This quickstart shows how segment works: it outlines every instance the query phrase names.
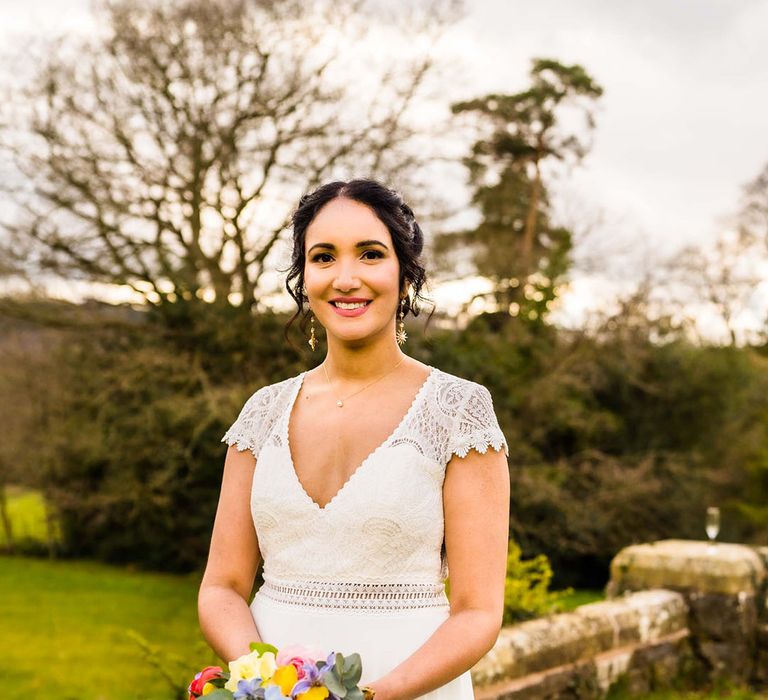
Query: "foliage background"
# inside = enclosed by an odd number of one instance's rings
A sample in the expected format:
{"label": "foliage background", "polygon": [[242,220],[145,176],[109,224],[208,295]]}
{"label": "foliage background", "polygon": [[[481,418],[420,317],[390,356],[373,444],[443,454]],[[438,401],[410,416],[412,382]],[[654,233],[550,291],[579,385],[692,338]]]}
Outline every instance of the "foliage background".
{"label": "foliage background", "polygon": [[[46,554],[177,572],[199,571],[205,562],[225,451],[219,439],[252,391],[315,365],[324,353],[310,354],[299,323],[283,336],[290,315],[271,303],[280,286],[277,250],[291,238],[284,224],[299,194],[325,179],[370,175],[399,185],[429,234],[426,259],[437,280],[483,276],[490,284],[456,315],[438,309],[407,320],[409,355],[488,386],[511,451],[511,539],[526,557],[547,556],[556,586],[602,586],[611,557],[625,544],[668,537],[701,538],[705,507],[716,502],[723,510],[722,538],[760,543],[766,536],[768,473],[766,328],[741,344],[733,326],[757,279],[749,262],[766,257],[767,177],[762,171],[749,183],[717,245],[690,249],[651,270],[616,304],[579,329],[560,327],[550,318],[570,278],[578,242],[573,223],[558,217],[552,175],[562,163],[577,169],[600,125],[594,117],[602,95],[598,69],[534,56],[526,85],[504,94],[476,95],[442,106],[441,119],[425,120],[419,110],[440,103],[440,80],[451,72],[436,64],[426,40],[452,21],[456,3],[444,2],[389,22],[414,49],[393,69],[366,63],[360,78],[330,38],[365,45],[368,15],[353,3],[266,3],[177,1],[169,3],[102,2],[97,13],[100,31],[85,42],[65,38],[36,61],[34,74],[5,103],[0,124],[3,153],[22,180],[5,183],[3,193],[17,213],[1,223],[0,275],[29,282],[28,293],[6,292],[0,300],[0,416],[6,432],[0,446],[0,512],[7,551],[35,549],[15,536],[6,506],[6,488],[23,485],[41,491],[47,507]],[[428,167],[441,158],[465,168],[476,224],[456,224],[451,202],[427,184]],[[37,283],[48,276],[134,290],[134,302],[112,305],[94,296],[80,304],[56,300]],[[704,340],[685,308],[704,303],[732,330],[724,345]],[[380,83],[375,103],[359,100],[356,79]],[[457,157],[442,137],[460,133],[466,148]]]}

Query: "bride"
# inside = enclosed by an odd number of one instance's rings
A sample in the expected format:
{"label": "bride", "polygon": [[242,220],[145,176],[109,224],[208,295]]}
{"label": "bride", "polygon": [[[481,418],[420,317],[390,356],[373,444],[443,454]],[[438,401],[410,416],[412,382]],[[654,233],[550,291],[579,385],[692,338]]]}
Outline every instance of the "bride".
{"label": "bride", "polygon": [[[486,387],[415,360],[402,352],[404,315],[413,312],[426,274],[420,258],[424,238],[411,210],[398,193],[371,179],[329,183],[302,197],[293,218],[293,256],[285,285],[302,313],[306,302],[311,316],[309,344],[314,352],[319,344],[315,322],[326,330],[327,353],[315,368],[256,390],[222,440],[229,445],[207,563],[197,599],[201,631],[213,650],[227,663],[250,651],[249,642],[266,641],[280,648],[298,643],[328,652],[361,653],[366,697],[381,700],[471,700],[474,696],[469,670],[496,642],[502,621],[509,518],[508,448]],[[262,560],[264,583],[248,603],[256,573]],[[448,596],[444,586],[450,570]]]}

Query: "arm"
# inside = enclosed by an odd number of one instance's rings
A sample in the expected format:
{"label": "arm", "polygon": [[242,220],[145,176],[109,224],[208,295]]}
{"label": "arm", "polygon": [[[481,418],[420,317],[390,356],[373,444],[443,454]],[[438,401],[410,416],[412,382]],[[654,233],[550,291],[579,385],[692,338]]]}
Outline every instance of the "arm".
{"label": "arm", "polygon": [[261,641],[248,604],[248,600],[261,557],[256,534],[250,512],[250,494],[256,459],[250,449],[239,452],[233,445],[227,451],[220,495],[212,535],[208,560],[198,593],[198,612],[200,627],[204,637],[217,655],[227,663],[250,651],[249,642]]}
{"label": "arm", "polygon": [[376,700],[411,700],[434,690],[452,680],[473,666],[493,647],[502,626],[508,543],[510,484],[508,465],[504,452],[489,448],[484,455],[472,448],[465,457],[454,456],[448,464],[443,489],[446,551],[450,574],[450,616],[422,646],[389,673],[370,685],[376,692]]}

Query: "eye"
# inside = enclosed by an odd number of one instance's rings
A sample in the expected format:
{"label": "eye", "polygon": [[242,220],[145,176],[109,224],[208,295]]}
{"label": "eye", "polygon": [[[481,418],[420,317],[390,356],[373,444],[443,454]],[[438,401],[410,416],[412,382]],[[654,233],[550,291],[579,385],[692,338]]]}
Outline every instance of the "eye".
{"label": "eye", "polygon": [[330,254],[326,253],[318,253],[312,257],[312,261],[315,262],[327,262],[323,260],[320,260],[321,257],[326,256],[330,257]]}
{"label": "eye", "polygon": [[378,250],[373,249],[365,251],[364,255],[366,255],[370,253],[374,254],[375,258],[383,258],[384,256],[382,252]]}

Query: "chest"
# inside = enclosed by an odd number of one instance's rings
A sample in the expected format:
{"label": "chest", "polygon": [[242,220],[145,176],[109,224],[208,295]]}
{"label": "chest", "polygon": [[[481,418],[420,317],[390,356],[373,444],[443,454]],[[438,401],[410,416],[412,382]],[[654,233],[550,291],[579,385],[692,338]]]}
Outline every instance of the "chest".
{"label": "chest", "polygon": [[343,407],[336,406],[334,397],[309,396],[299,392],[289,416],[288,425],[288,447],[296,477],[312,500],[322,507],[332,500],[360,467],[395,435],[416,405],[416,396],[411,392],[391,392],[374,397],[356,396],[345,401]]}

